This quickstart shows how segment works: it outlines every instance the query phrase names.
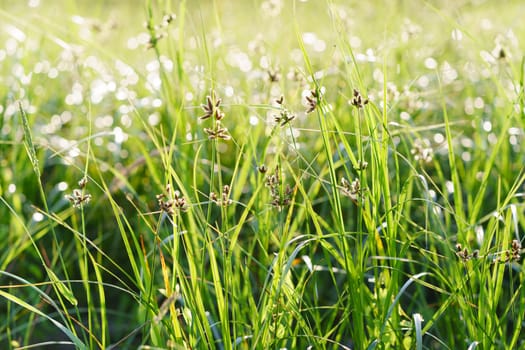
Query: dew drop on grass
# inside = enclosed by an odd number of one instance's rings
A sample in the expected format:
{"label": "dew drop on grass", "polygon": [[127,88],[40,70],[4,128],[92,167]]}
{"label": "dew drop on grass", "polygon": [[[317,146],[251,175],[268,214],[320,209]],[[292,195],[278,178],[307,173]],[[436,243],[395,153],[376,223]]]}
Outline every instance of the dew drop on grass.
{"label": "dew drop on grass", "polygon": [[115,143],[117,144],[121,144],[125,141],[126,141],[128,136],[127,134],[123,132],[122,128],[118,127],[115,127],[113,131],[115,139]]}
{"label": "dew drop on grass", "polygon": [[353,48],[357,48],[361,47],[362,42],[360,38],[356,36],[351,36],[349,40],[350,46]]}
{"label": "dew drop on grass", "polygon": [[69,149],[68,155],[69,157],[74,158],[78,157],[80,155],[80,151],[79,148],[75,147],[70,150]]}
{"label": "dew drop on grass", "polygon": [[8,193],[12,193],[11,194],[15,192],[16,190],[16,185],[12,183],[8,185]]}
{"label": "dew drop on grass", "polygon": [[131,127],[132,123],[132,119],[130,118],[128,114],[125,114],[121,116],[120,121],[121,125],[127,128]]}
{"label": "dew drop on grass", "polygon": [[512,127],[508,129],[509,136],[510,135],[518,135],[522,134],[522,132],[520,128],[514,127]]}
{"label": "dew drop on grass", "polygon": [[270,66],[269,60],[268,56],[264,55],[263,57],[262,55],[259,61],[259,66],[263,69],[268,69]]}
{"label": "dew drop on grass", "polygon": [[463,33],[458,29],[454,29],[451,34],[453,40],[457,41],[461,41],[463,37]]}
{"label": "dew drop on grass", "polygon": [[462,137],[460,143],[461,141],[461,145],[466,148],[473,148],[474,146],[474,141],[470,138],[466,137]]}
{"label": "dew drop on grass", "polygon": [[324,40],[318,39],[314,44],[313,46],[314,50],[318,52],[322,52],[325,51],[326,47],[326,44]]}
{"label": "dew drop on grass", "polygon": [[149,125],[153,126],[157,125],[160,121],[160,118],[158,114],[157,113],[153,113],[148,116],[148,121]]}
{"label": "dew drop on grass", "polygon": [[18,28],[12,25],[6,25],[4,28],[5,31],[13,38],[20,42],[24,42],[26,38],[26,37],[25,33]]}
{"label": "dew drop on grass", "polygon": [[10,38],[6,40],[5,46],[6,50],[6,54],[9,56],[13,56],[16,53],[18,46],[16,39]]}
{"label": "dew drop on grass", "polygon": [[157,98],[152,101],[152,107],[156,108],[161,107],[162,103],[162,100]]}
{"label": "dew drop on grass", "polygon": [[57,189],[62,192],[67,190],[68,188],[68,183],[64,181],[57,183]]}
{"label": "dew drop on grass", "polygon": [[444,85],[445,84],[449,84],[451,83],[458,78],[458,74],[456,70],[453,68],[449,62],[445,61],[442,66],[441,68],[441,72]]}
{"label": "dew drop on grass", "polygon": [[153,71],[155,72],[150,72],[147,76],[147,86],[149,90],[154,91],[159,91],[161,86],[161,80],[158,71]]}
{"label": "dew drop on grass", "polygon": [[303,60],[303,55],[301,50],[299,49],[292,49],[289,54],[291,60],[296,63],[298,64],[302,62]]}
{"label": "dew drop on grass", "polygon": [[484,30],[489,30],[493,28],[493,24],[492,23],[489,19],[485,18],[483,19],[482,19],[480,23],[480,27]]}
{"label": "dew drop on grass", "polygon": [[445,185],[447,190],[449,194],[453,194],[454,192],[454,185],[452,181],[446,181]]}
{"label": "dew drop on grass", "polygon": [[161,56],[160,58],[163,68],[168,72],[172,72],[173,68],[174,65],[172,60],[165,56]]}
{"label": "dew drop on grass", "polygon": [[48,73],[48,78],[53,79],[57,78],[58,76],[58,70],[55,68],[51,68]]}
{"label": "dew drop on grass", "polygon": [[127,48],[131,50],[137,49],[139,45],[139,40],[138,42],[137,38],[131,37],[133,38],[129,38],[127,42]]}
{"label": "dew drop on grass", "polygon": [[96,137],[94,140],[94,144],[97,146],[102,146],[104,142],[103,138],[99,137]]}
{"label": "dew drop on grass", "polygon": [[478,171],[480,172],[477,172],[475,176],[476,180],[481,181],[483,180],[484,174],[482,171]]}
{"label": "dew drop on grass", "polygon": [[400,118],[405,121],[407,121],[411,119],[411,117],[409,113],[405,111],[404,111],[400,113]]}
{"label": "dew drop on grass", "polygon": [[429,83],[430,82],[428,77],[425,75],[419,78],[417,82],[418,82],[418,84],[421,88],[425,88],[428,87]]}
{"label": "dew drop on grass", "polygon": [[483,226],[479,225],[478,225],[475,227],[476,239],[479,246],[482,246],[484,241],[484,231]]}
{"label": "dew drop on grass", "polygon": [[112,125],[113,121],[113,119],[111,116],[107,115],[103,116],[100,116],[95,119],[95,127],[99,129],[103,129]]}
{"label": "dew drop on grass", "polygon": [[119,146],[118,148],[118,145],[112,142],[109,142],[107,146],[107,150],[114,154],[118,152],[120,148]]}
{"label": "dew drop on grass", "polygon": [[429,57],[425,59],[424,64],[427,69],[433,69],[437,68],[437,62],[433,57]]}
{"label": "dew drop on grass", "polygon": [[435,143],[440,144],[444,142],[445,140],[445,139],[444,135],[440,133],[436,133],[433,138]]}
{"label": "dew drop on grass", "polygon": [[43,214],[39,212],[34,212],[32,216],[32,220],[36,222],[40,222],[43,221],[44,217],[44,215]]}
{"label": "dew drop on grass", "polygon": [[307,32],[303,33],[302,37],[304,44],[311,45],[313,45],[317,39],[317,37],[315,33],[310,32]]}
{"label": "dew drop on grass", "polygon": [[482,97],[476,97],[474,100],[474,107],[478,109],[482,109],[484,106],[484,101]]}
{"label": "dew drop on grass", "polygon": [[467,97],[464,102],[464,110],[465,114],[470,115],[472,115],[474,112],[474,104],[471,97]]}
{"label": "dew drop on grass", "polygon": [[[481,58],[487,63],[491,64],[495,64],[496,62],[496,60],[494,56],[490,53],[488,51],[482,50],[480,53]],[[482,71],[483,75],[486,77],[490,76],[490,72],[489,70],[487,74],[487,70],[486,69]]]}
{"label": "dew drop on grass", "polygon": [[383,82],[384,76],[382,70],[378,68],[376,68],[373,72],[373,78],[376,82],[381,83]]}

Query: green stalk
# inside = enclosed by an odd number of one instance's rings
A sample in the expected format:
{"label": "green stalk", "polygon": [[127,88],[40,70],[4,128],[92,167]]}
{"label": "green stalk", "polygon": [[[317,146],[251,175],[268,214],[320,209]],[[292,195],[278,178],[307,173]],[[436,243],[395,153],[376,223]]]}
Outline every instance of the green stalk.
{"label": "green stalk", "polygon": [[[35,147],[32,139],[32,135],[27,116],[20,101],[18,104],[20,114],[22,119],[26,151],[32,165],[37,180],[39,193],[46,213],[50,213],[44,188],[42,183],[40,169]],[[77,301],[73,294],[70,283],[65,283],[57,277],[51,268],[47,266],[44,259],[32,238],[30,237],[35,249],[35,251],[39,258],[50,279],[53,283],[53,288],[56,293],[64,313],[68,314],[66,306],[63,297],[67,300],[74,306],[77,313],[77,317],[80,319],[78,308],[76,308]],[[59,250],[60,245],[51,220],[49,223],[49,230],[51,231],[55,247],[58,252],[53,260],[53,264],[58,259],[66,281],[69,281],[68,273],[65,262]],[[69,328],[76,337],[76,330],[72,319],[68,317]]]}

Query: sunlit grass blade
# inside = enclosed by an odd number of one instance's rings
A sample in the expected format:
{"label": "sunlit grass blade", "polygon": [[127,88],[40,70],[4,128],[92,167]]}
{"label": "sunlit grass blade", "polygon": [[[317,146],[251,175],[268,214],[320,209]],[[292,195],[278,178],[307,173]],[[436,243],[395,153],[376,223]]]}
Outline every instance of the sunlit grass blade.
{"label": "sunlit grass blade", "polygon": [[422,327],[423,319],[420,314],[417,313],[413,315],[414,325],[416,336],[416,350],[422,350],[423,348],[423,338]]}
{"label": "sunlit grass blade", "polygon": [[28,311],[44,318],[51,322],[54,326],[66,335],[73,343],[79,349],[88,349],[88,347],[74,334],[68,329],[68,327],[57,321],[43,312],[19,298],[0,289],[0,296],[14,303],[19,305]]}

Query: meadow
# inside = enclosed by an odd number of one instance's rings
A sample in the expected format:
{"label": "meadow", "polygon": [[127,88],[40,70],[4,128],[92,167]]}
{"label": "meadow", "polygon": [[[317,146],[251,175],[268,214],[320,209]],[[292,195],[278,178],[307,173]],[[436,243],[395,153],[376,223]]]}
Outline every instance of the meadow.
{"label": "meadow", "polygon": [[171,0],[90,1],[0,0],[0,349],[525,349],[525,299],[523,258],[525,133],[524,67],[525,4],[518,0],[355,1],[339,0]]}

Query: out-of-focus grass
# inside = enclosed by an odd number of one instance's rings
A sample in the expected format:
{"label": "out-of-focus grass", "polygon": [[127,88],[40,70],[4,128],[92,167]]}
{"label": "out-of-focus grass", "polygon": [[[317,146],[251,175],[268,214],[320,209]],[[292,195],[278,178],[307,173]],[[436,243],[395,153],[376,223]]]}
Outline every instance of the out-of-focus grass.
{"label": "out-of-focus grass", "polygon": [[0,1],[0,314],[0,345],[4,348],[53,347],[76,348],[200,348],[204,349],[291,348],[369,349],[432,348],[506,349],[523,347],[522,325],[525,308],[521,254],[523,159],[523,27],[520,1],[363,2],[329,1],[212,1],[48,2],[34,0],[19,2]]}

